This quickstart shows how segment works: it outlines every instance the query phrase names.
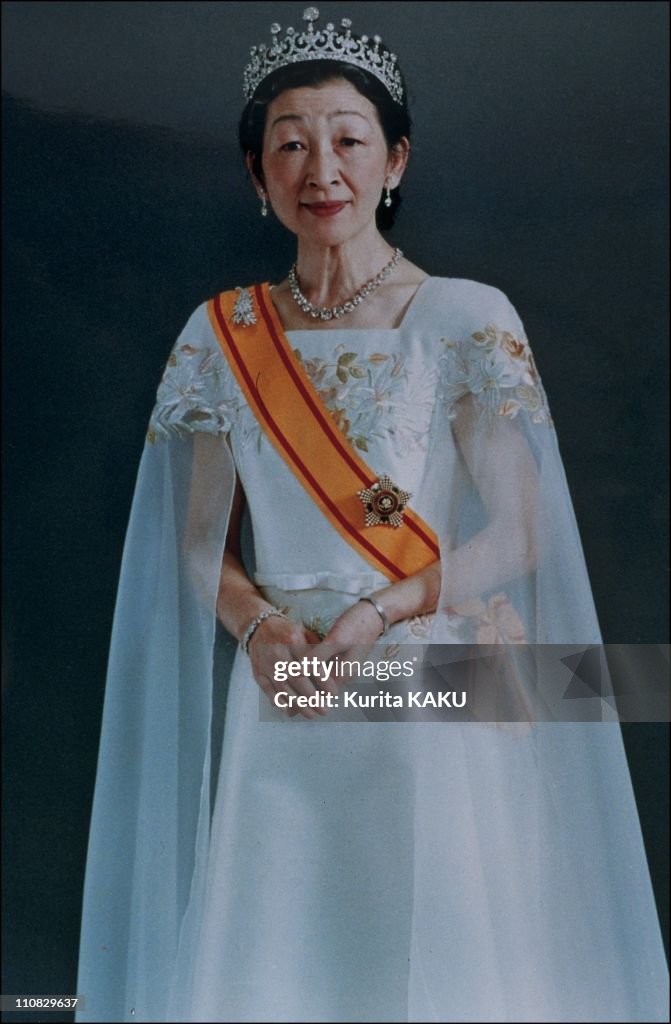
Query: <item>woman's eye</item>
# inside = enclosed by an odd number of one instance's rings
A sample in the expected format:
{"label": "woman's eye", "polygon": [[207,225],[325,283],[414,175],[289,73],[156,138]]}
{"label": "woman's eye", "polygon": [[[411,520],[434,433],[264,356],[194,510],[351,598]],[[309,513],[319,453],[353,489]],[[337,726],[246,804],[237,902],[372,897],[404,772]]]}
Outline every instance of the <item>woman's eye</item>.
{"label": "woman's eye", "polygon": [[286,151],[295,151],[295,147],[301,146],[300,142],[296,140],[291,141],[286,143],[280,146],[280,149]]}
{"label": "woman's eye", "polygon": [[346,137],[342,139],[343,144],[350,147],[362,144],[359,140],[350,137]]}

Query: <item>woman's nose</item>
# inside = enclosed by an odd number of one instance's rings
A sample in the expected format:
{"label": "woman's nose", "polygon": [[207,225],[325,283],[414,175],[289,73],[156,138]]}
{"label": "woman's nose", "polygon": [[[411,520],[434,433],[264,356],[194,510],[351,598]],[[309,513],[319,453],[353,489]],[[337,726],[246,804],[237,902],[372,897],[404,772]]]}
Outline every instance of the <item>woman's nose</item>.
{"label": "woman's nose", "polygon": [[310,150],[306,170],[306,180],[311,187],[322,189],[338,183],[338,173],[336,163],[336,157],[331,147],[315,147]]}

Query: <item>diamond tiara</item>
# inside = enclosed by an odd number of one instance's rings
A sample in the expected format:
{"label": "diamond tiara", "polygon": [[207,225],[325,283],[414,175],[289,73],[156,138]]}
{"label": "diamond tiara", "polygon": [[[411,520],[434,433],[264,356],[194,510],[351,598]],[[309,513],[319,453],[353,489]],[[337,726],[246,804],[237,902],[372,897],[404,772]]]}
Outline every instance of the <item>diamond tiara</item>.
{"label": "diamond tiara", "polygon": [[403,85],[396,55],[385,50],[380,52],[381,38],[376,34],[371,40],[363,34],[358,40],[351,35],[351,19],[343,18],[341,22],[342,32],[329,22],[324,29],[315,28],[314,23],[319,19],[319,10],[313,6],[303,12],[303,19],[307,24],[307,29],[299,33],[293,28],[287,28],[284,38],[280,39],[281,26],[275,22],[271,27],[272,44],[255,46],[251,50],[251,61],[244,69],[244,93],[247,100],[251,99],[259,84],[270,74],[279,68],[303,61],[322,60],[335,60],[354,65],[371,73],[383,83],[394,100],[401,105],[403,101]]}

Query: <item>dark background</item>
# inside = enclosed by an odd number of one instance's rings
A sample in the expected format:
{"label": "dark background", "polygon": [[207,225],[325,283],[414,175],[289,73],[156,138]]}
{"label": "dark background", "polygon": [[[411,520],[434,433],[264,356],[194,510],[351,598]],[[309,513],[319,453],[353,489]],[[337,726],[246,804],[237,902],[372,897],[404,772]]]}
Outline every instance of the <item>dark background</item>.
{"label": "dark background", "polygon": [[[145,429],[167,354],[191,310],[220,289],[285,276],[293,257],[292,238],[270,217],[264,222],[235,143],[242,104],[241,75],[250,45],[268,39],[271,21],[299,26],[302,3],[4,2],[3,6],[5,477],[5,810],[4,993],[75,994],[80,905],[110,629],[123,540]],[[322,21],[352,17],[354,31],[379,34],[398,52],[408,79],[415,127],[401,213],[390,239],[431,274],[478,279],[503,289],[521,315],[548,393],[606,642],[666,642],[667,562],[666,558],[668,5],[632,3],[324,3]],[[623,729],[663,926],[667,933],[666,725],[630,724]],[[68,1019],[58,1013],[21,1019]]]}

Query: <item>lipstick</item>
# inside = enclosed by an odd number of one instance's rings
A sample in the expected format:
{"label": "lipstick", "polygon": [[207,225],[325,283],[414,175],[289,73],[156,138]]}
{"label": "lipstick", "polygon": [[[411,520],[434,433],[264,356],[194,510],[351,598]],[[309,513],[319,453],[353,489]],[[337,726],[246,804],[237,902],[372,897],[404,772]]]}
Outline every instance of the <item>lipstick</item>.
{"label": "lipstick", "polygon": [[303,204],[308,211],[315,216],[322,217],[327,217],[334,216],[347,205],[345,202],[337,202],[330,202]]}

